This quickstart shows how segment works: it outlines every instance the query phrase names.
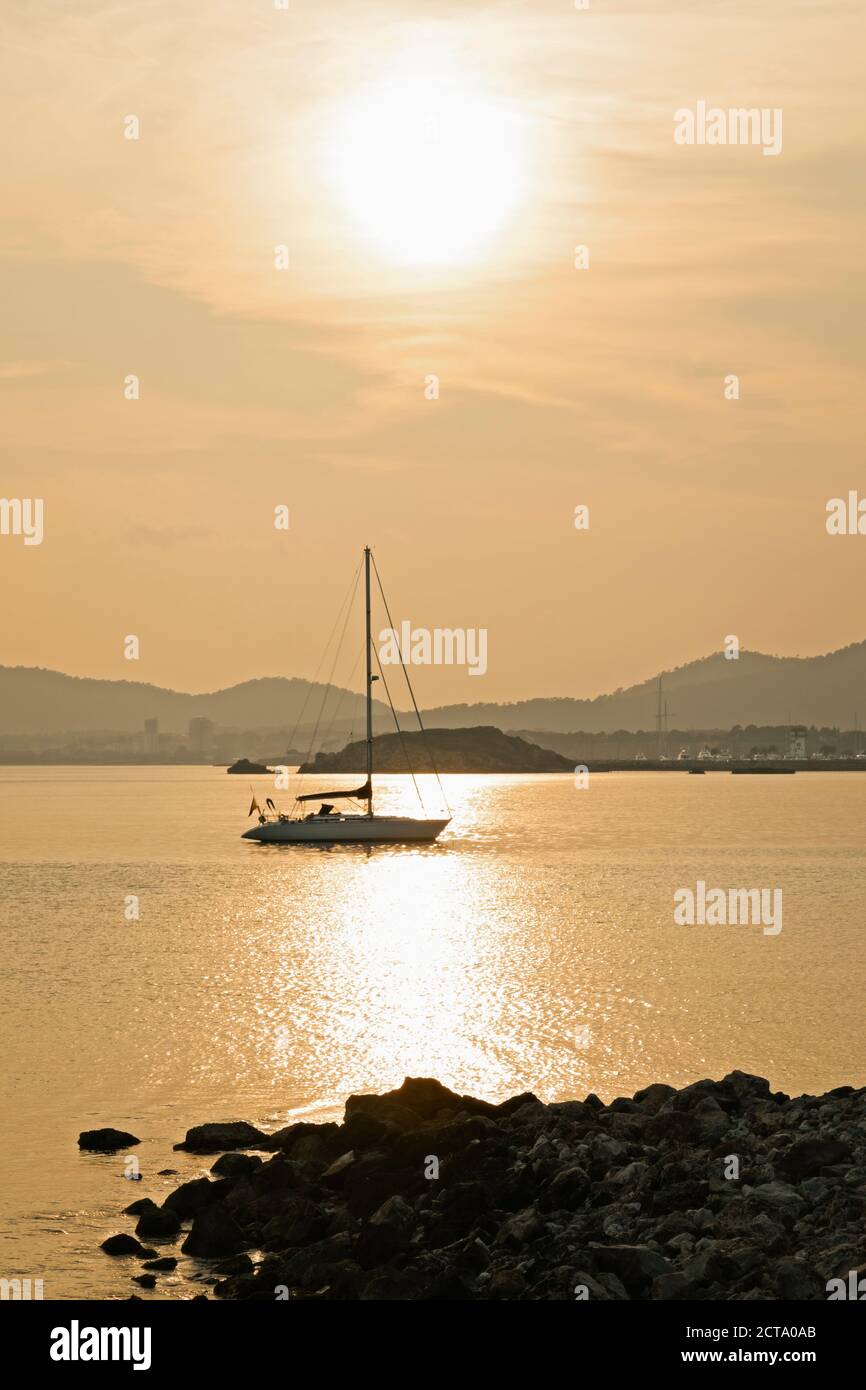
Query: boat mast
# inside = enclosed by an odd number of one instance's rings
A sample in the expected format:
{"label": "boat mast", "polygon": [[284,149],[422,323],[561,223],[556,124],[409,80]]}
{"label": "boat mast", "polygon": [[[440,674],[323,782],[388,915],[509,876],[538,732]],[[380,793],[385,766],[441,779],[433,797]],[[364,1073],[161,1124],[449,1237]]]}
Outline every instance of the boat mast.
{"label": "boat mast", "polygon": [[373,751],[372,738],[372,683],[371,606],[370,563],[371,555],[370,546],[365,546],[365,644],[366,666],[366,760],[367,783],[369,788],[367,815],[373,815],[372,784]]}

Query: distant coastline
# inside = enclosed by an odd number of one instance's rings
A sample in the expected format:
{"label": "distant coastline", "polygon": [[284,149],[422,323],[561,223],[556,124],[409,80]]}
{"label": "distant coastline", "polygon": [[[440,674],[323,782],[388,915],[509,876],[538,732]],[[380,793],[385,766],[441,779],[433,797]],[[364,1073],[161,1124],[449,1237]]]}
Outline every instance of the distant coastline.
{"label": "distant coastline", "polygon": [[[645,772],[688,773],[693,770],[708,773],[743,773],[755,775],[769,775],[782,772],[866,772],[866,758],[830,758],[794,761],[782,758],[771,764],[745,760],[704,762],[698,759],[590,759],[576,763],[564,758],[567,766],[508,767],[440,766],[439,772],[469,775],[530,774],[570,775],[584,767],[588,773]],[[210,767],[224,771],[230,766],[228,762],[215,763],[187,756],[172,758],[162,756],[60,757],[55,754],[0,754],[0,767]],[[270,763],[309,774],[325,771],[340,775],[364,771],[360,764],[338,769],[330,765],[312,763],[301,766],[278,757],[266,759]],[[383,775],[408,775],[408,768],[379,768]],[[415,770],[422,773],[430,769],[423,766]]]}

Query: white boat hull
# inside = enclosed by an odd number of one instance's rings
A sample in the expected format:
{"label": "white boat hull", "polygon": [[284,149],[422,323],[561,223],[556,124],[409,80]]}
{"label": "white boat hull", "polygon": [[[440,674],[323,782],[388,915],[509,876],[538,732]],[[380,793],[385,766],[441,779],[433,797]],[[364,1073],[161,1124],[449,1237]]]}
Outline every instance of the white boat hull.
{"label": "white boat hull", "polygon": [[405,817],[354,815],[331,815],[327,816],[313,816],[301,819],[270,820],[252,827],[243,834],[243,838],[271,844],[306,843],[402,843],[434,841],[449,822],[450,818],[428,819]]}

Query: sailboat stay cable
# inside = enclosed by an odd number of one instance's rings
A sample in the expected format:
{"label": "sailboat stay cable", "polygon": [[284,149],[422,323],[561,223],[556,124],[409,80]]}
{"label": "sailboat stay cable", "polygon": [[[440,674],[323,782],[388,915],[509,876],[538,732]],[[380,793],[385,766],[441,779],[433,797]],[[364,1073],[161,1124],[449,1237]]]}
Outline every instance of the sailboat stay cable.
{"label": "sailboat stay cable", "polygon": [[[354,698],[357,693],[350,689],[363,655],[363,649],[360,649],[355,659],[354,664],[348,676],[346,686],[340,693],[335,710],[322,733],[322,744],[329,740],[333,731],[347,695]],[[303,779],[306,774],[300,773],[298,777],[298,790],[303,783]],[[295,796],[294,805],[298,805],[298,791]],[[349,734],[349,740],[351,741],[353,731],[350,727]],[[306,761],[310,761],[309,756]]]}
{"label": "sailboat stay cable", "polygon": [[[414,693],[403,658],[403,654],[398,641],[397,645],[400,663],[418,723],[419,728],[422,734],[432,769],[436,778],[444,803],[451,815],[451,810],[429,746],[428,733],[424,726]],[[371,554],[374,569],[380,593],[391,631],[396,632],[374,556]]]}
{"label": "sailboat stay cable", "polygon": [[386,694],[409,772],[420,804],[423,810],[426,810],[415,776],[405,742],[404,733],[400,726],[380,660],[378,651],[373,647],[377,665]]}
{"label": "sailboat stay cable", "polygon": [[326,657],[341,617],[344,605],[348,604],[350,610],[352,599],[356,590],[361,567],[359,563],[342,603],[315,670],[312,682],[308,684],[308,688],[305,696],[289,742],[290,749],[294,746],[294,742],[313,689]]}
{"label": "sailboat stay cable", "polygon": [[305,761],[309,762],[313,747],[315,743],[324,712],[326,702],[331,690],[335,668],[340,655],[345,634],[352,608],[352,602],[360,573],[360,565],[356,573],[345,616],[330,671],[325,691],[310,743]]}
{"label": "sailboat stay cable", "polygon": [[[363,645],[359,650],[352,668],[346,679],[346,684],[341,691],[334,711],[322,736],[324,740],[329,738],[333,730],[347,696],[354,698],[359,694],[351,689],[359,665],[363,658]],[[354,730],[352,727],[349,732],[349,740],[351,740]]]}

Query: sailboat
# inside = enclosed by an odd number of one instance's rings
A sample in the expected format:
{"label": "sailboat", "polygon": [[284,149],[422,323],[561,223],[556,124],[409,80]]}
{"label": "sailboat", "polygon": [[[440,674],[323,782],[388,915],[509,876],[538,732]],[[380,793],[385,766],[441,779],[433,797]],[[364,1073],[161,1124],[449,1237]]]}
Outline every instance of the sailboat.
{"label": "sailboat", "polygon": [[[296,805],[319,802],[318,811],[288,815],[273,808],[270,812],[260,812],[257,824],[243,833],[243,838],[266,843],[405,843],[434,841],[450,822],[450,815],[438,818],[381,815],[374,811],[373,774],[372,685],[377,678],[372,671],[371,605],[371,550],[367,545],[364,550],[365,589],[366,738],[366,781],[355,789],[308,793],[296,798]],[[366,812],[336,811],[332,803],[338,800],[366,801]],[[409,679],[404,667],[407,684]]]}

